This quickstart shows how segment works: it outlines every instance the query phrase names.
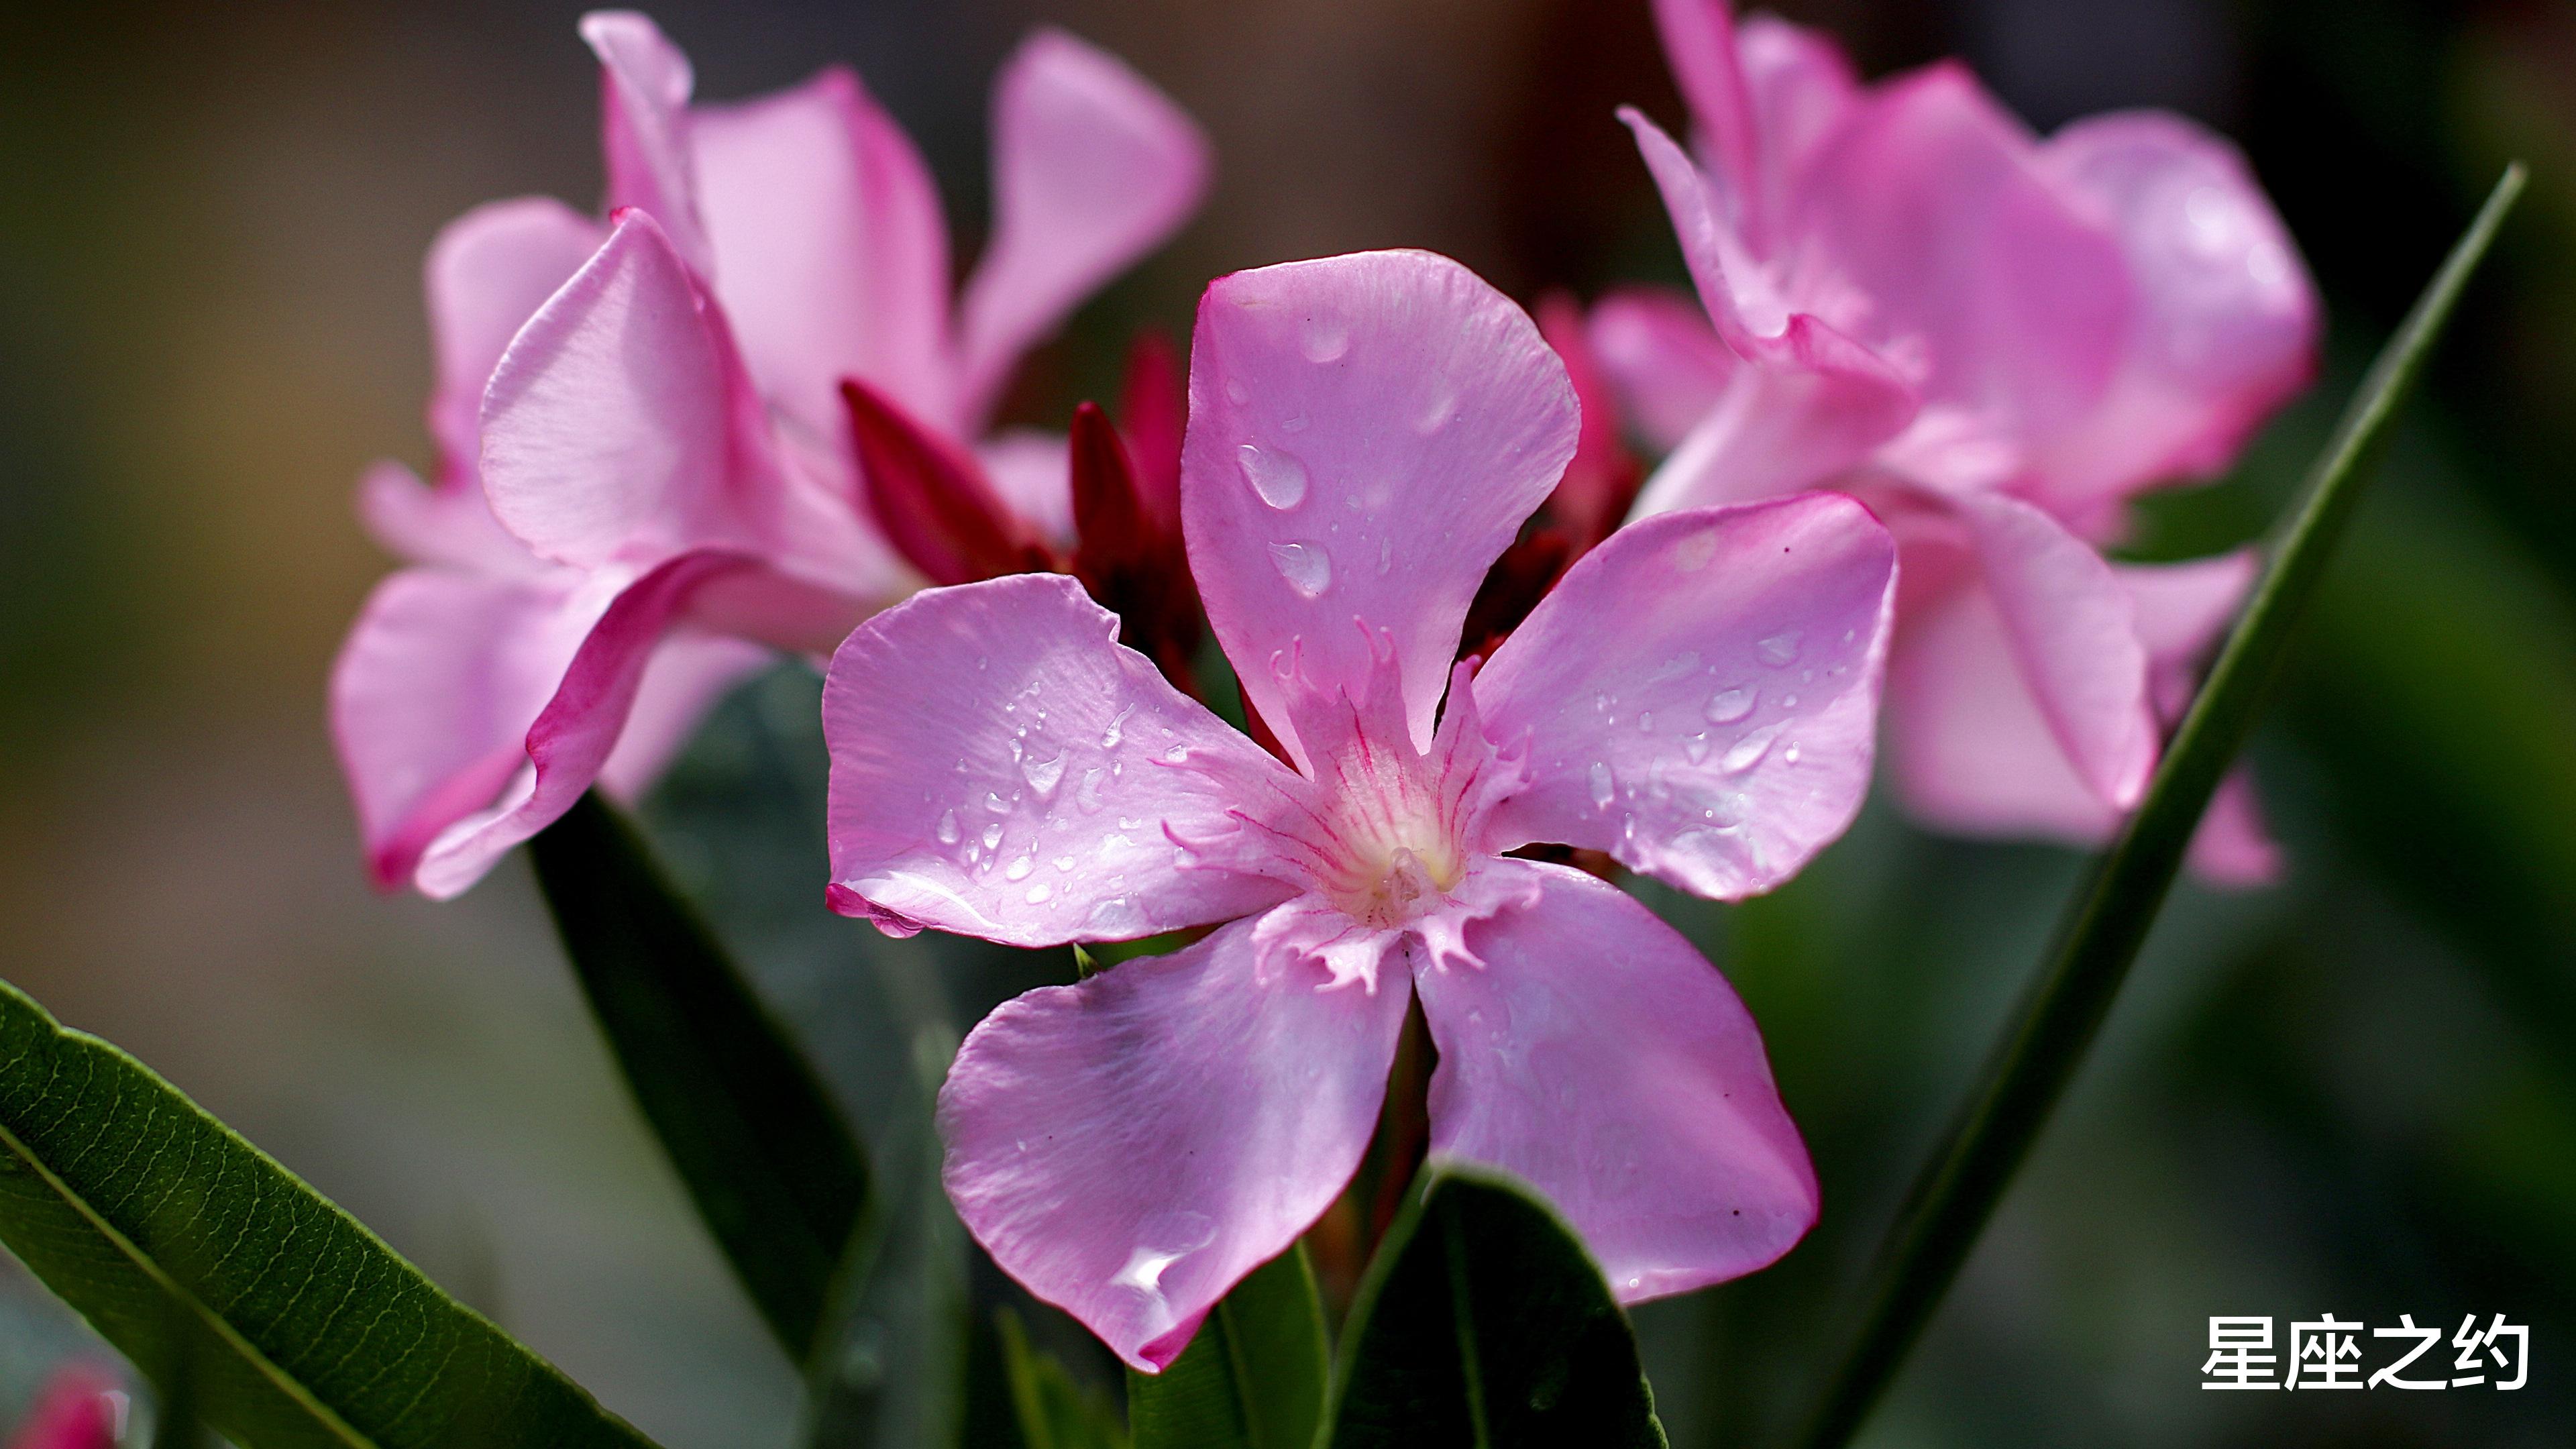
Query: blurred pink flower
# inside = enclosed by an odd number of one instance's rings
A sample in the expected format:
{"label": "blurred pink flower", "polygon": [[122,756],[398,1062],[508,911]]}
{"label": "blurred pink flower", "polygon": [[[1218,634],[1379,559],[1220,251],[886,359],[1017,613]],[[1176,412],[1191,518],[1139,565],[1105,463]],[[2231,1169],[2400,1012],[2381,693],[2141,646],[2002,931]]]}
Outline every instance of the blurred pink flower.
{"label": "blurred pink flower", "polygon": [[[1823,485],[1856,490],[1901,538],[1905,573],[1887,704],[1895,781],[1914,812],[1946,829],[2101,840],[2142,795],[2165,725],[2188,703],[2191,675],[2256,573],[2251,553],[2175,567],[2117,566],[2100,557],[2138,491],[2216,472],[2313,370],[2318,308],[2301,261],[2262,192],[2228,143],[2175,116],[2142,111],[2088,118],[2039,141],[1953,63],[1863,87],[1829,40],[1766,15],[1735,23],[1724,0],[1655,0],[1659,27],[1693,117],[1697,161],[1642,117],[1626,113],[1675,223],[1701,306],[1644,290],[1606,298],[1591,318],[1592,341],[1644,432],[1672,451],[1642,492],[1638,512],[1761,498]],[[2195,845],[2194,865],[2215,879],[2252,882],[2272,874],[2277,860],[2241,779],[2228,784]]]}
{"label": "blurred pink flower", "polygon": [[862,625],[836,654],[826,684],[833,906],[900,935],[928,926],[1030,947],[1226,923],[1191,946],[1006,1003],[965,1040],[940,1101],[948,1189],[964,1220],[1001,1266],[1148,1372],[1171,1362],[1219,1295],[1311,1225],[1347,1183],[1373,1130],[1408,1003],[1418,997],[1440,1055],[1429,1098],[1433,1154],[1499,1165],[1534,1183],[1570,1215],[1626,1299],[1677,1292],[1753,1270],[1785,1252],[1814,1220],[1817,1187],[1750,1018],[1720,974],[1640,903],[1589,874],[1506,854],[1536,841],[1600,851],[1685,890],[1728,900],[1775,886],[1848,826],[1865,790],[1893,589],[1894,541],[1858,504],[1834,494],[1671,514],[1624,529],[1574,566],[1482,668],[1452,662],[1478,584],[1577,453],[1578,411],[1566,370],[1522,311],[1451,260],[1394,251],[1277,266],[1219,279],[1202,300],[1192,354],[1181,504],[1189,552],[1214,631],[1287,764],[1170,687],[1070,579],[1030,574],[926,592]]}
{"label": "blurred pink flower", "polygon": [[[845,68],[738,105],[692,106],[689,62],[641,15],[599,11],[581,25],[603,68],[609,223],[543,198],[492,203],[449,225],[430,250],[427,285],[437,366],[428,420],[441,462],[432,484],[385,463],[361,486],[360,512],[386,547],[410,561],[369,599],[333,672],[331,719],[376,879],[452,897],[596,782],[630,796],[650,782],[721,693],[779,649],[820,655],[860,619],[918,584],[864,509],[840,388],[853,377],[960,444],[979,435],[1015,360],[1097,285],[1169,235],[1195,206],[1208,174],[1204,139],[1170,102],[1115,59],[1059,32],[1039,31],[1007,62],[995,92],[994,235],[951,314],[947,233],[935,190],[913,146]],[[989,444],[1033,517],[1068,517],[1063,442],[1008,435]]]}
{"label": "blurred pink flower", "polygon": [[99,1369],[75,1364],[57,1370],[29,1411],[7,1441],[7,1449],[115,1449],[123,1415],[125,1396],[117,1381]]}

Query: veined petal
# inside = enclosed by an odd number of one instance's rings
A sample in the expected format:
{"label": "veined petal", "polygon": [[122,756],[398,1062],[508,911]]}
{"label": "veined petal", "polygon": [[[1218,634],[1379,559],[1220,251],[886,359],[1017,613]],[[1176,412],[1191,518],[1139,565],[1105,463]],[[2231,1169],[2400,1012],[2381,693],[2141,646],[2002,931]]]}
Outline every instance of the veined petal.
{"label": "veined petal", "polygon": [[354,801],[372,876],[387,889],[408,879],[432,840],[456,821],[488,807],[526,761],[526,738],[598,608],[569,591],[562,576],[537,579],[499,578],[440,568],[413,568],[388,576],[372,593],[334,664],[329,692],[332,736]]}
{"label": "veined petal", "polygon": [[2082,780],[2108,805],[2123,812],[2136,803],[2156,760],[2158,732],[2147,689],[2147,654],[2138,634],[2135,603],[2101,556],[2038,508],[2014,498],[1990,493],[1962,495],[1950,503],[1967,526],[1979,566],[2020,669],[2046,721]]}
{"label": "veined petal", "polygon": [[1869,339],[1921,347],[1925,360],[1922,397],[1990,412],[2019,437],[2039,438],[2098,407],[2113,376],[2131,317],[2126,266],[2106,223],[2073,204],[2041,166],[2035,141],[1961,67],[1946,62],[1872,90],[1815,155],[1800,191],[1799,231],[1869,300]]}
{"label": "veined petal", "polygon": [[1619,389],[1626,413],[1642,437],[1659,451],[1671,452],[1716,405],[1741,361],[1718,338],[1697,302],[1662,288],[1632,287],[1610,292],[1592,307],[1587,324],[1592,350]]}
{"label": "veined petal", "polygon": [[1458,263],[1424,252],[1376,252],[1268,267],[1218,279],[1201,302],[1193,345],[1182,501],[1189,556],[1210,620],[1252,703],[1296,759],[1305,760],[1284,683],[1289,665],[1323,697],[1366,689],[1376,631],[1392,633],[1415,749],[1425,749],[1468,607],[1488,569],[1559,480],[1576,445],[1580,413],[1563,365],[1524,312]]}
{"label": "veined petal", "polygon": [[2226,141],[2175,115],[2128,112],[2089,118],[2062,129],[2042,147],[2042,164],[2067,188],[2106,216],[2125,257],[2134,300],[2118,374],[2101,408],[2048,442],[2043,481],[2071,507],[2171,478],[2209,474],[2224,466],[2256,427],[2313,375],[2319,328],[2318,299],[2294,244],[2240,155]]}
{"label": "veined petal", "polygon": [[1774,887],[1847,828],[1867,790],[1879,684],[1894,596],[1895,542],[1861,505],[1842,495],[1814,494],[1766,504],[1668,514],[1627,526],[1575,565],[1472,683],[1488,738],[1504,749],[1525,748],[1529,782],[1497,809],[1487,844],[1498,851],[1539,840],[1607,851],[1625,864],[1702,895],[1730,900]]}
{"label": "veined petal", "polygon": [[526,325],[503,358],[484,396],[482,472],[494,511],[504,525],[541,555],[580,567],[656,560],[702,542],[743,542],[727,492],[736,463],[729,345],[682,260],[652,216],[630,211],[598,253]]}
{"label": "veined petal", "polygon": [[478,412],[485,386],[513,337],[537,311],[597,250],[607,234],[595,221],[550,198],[532,197],[489,203],[467,212],[440,230],[427,255],[424,278],[435,367],[435,383],[429,406],[430,429],[441,453],[441,489],[472,490],[480,447]]}
{"label": "veined petal", "polygon": [[608,205],[611,212],[632,207],[654,215],[686,261],[702,276],[711,275],[710,254],[699,216],[689,134],[693,70],[686,56],[649,18],[637,12],[602,10],[583,15],[579,30],[602,64],[604,150],[608,175]]}
{"label": "veined petal", "polygon": [[904,935],[924,925],[1024,946],[1134,937],[1233,918],[1279,902],[1289,887],[1235,868],[1221,843],[1267,839],[1238,818],[1296,783],[1275,760],[1168,684],[1147,659],[1116,644],[1119,623],[1066,576],[1027,574],[919,594],[853,632],[833,660],[824,691],[824,727],[832,759],[829,818],[833,908]]}
{"label": "veined petal", "polygon": [[1210,173],[1209,145],[1195,124],[1170,99],[1118,59],[1057,29],[1039,29],[1007,61],[994,95],[994,220],[991,241],[964,290],[960,320],[967,420],[978,426],[1023,351],[1057,327],[1084,296],[1169,237],[1198,205]]}
{"label": "veined petal", "polygon": [[988,1015],[962,1045],[938,1102],[947,1189],[963,1220],[997,1263],[1040,1298],[1071,1312],[1134,1368],[1155,1373],[1177,1357],[1214,1303],[1250,1270],[1286,1249],[1333,1201],[1355,1170],[1376,1122],[1409,997],[1400,979],[1379,990],[1329,987],[1326,972],[1304,963],[1266,972],[1252,944],[1256,922],[1242,920],[1177,953],[1136,958],[1073,986],[1039,988]]}
{"label": "veined petal", "polygon": [[1757,1027],[1723,977],[1682,938],[1629,895],[1580,871],[1534,862],[1501,862],[1538,885],[1536,899],[1470,928],[1468,941],[1481,967],[1453,960],[1416,969],[1416,988],[1440,1056],[1429,1098],[1433,1156],[1499,1166],[1536,1186],[1579,1229],[1617,1295],[1626,1303],[1694,1289],[1763,1268],[1789,1250],[1817,1219],[1819,1191],[1805,1148],[1776,1091]]}
{"label": "veined petal", "polygon": [[560,817],[595,782],[618,742],[656,645],[708,584],[756,565],[743,556],[703,551],[675,557],[627,585],[592,623],[524,737],[524,757],[496,803],[453,822],[428,845],[413,878],[423,893],[437,899],[451,898],[473,885],[506,852]]}
{"label": "veined petal", "polygon": [[944,432],[962,432],[957,376],[948,329],[948,238],[937,190],[911,141],[846,68],[835,67],[794,88],[744,103],[696,109],[689,126],[701,209],[715,258],[714,291],[731,319],[759,390],[811,430],[836,438],[842,429],[838,388],[843,377],[858,376]]}

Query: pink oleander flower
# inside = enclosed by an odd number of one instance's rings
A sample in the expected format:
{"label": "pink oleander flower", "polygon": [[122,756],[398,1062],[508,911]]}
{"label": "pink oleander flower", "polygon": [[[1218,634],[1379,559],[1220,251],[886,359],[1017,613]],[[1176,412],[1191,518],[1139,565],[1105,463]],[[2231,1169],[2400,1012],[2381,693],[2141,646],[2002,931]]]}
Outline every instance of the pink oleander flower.
{"label": "pink oleander flower", "polygon": [[1578,562],[1482,667],[1453,661],[1471,598],[1576,452],[1579,410],[1564,367],[1522,311],[1451,260],[1395,251],[1268,267],[1219,279],[1203,297],[1193,343],[1181,497],[1188,552],[1212,628],[1287,764],[1172,688],[1069,579],[1031,574],[925,592],[863,624],[837,652],[825,684],[832,906],[902,936],[927,926],[1030,947],[1217,926],[1192,946],[1018,997],[966,1038],[939,1100],[947,1187],[964,1221],[1003,1268],[1147,1372],[1170,1363],[1226,1289],[1297,1239],[1344,1188],[1372,1135],[1408,1004],[1418,998],[1440,1055],[1428,1101],[1432,1154],[1502,1166],[1543,1190],[1579,1227],[1625,1299],[1673,1293],[1754,1270],[1784,1253],[1815,1219],[1817,1185],[1750,1018],[1717,970],[1636,900],[1587,873],[1509,854],[1540,841],[1599,851],[1682,889],[1730,900],[1775,886],[1848,826],[1865,791],[1893,589],[1894,542],[1857,502],[1835,494],[1669,514],[1624,529]]}
{"label": "pink oleander flower", "polygon": [[[2101,115],[2037,140],[1953,63],[1862,86],[1829,40],[1766,15],[1735,23],[1724,0],[1656,0],[1656,17],[1693,117],[1697,160],[1640,117],[1626,113],[1678,231],[1700,305],[1645,291],[1612,296],[1595,309],[1589,336],[1645,433],[1672,451],[1641,494],[1639,514],[1833,486],[1864,497],[1900,537],[1905,568],[1887,709],[1894,780],[1916,815],[1953,831],[2101,840],[2137,802],[2200,662],[2257,572],[2252,553],[2151,568],[2105,561],[2135,493],[2217,471],[2313,370],[2318,308],[2300,259],[2260,189],[2228,143],[2177,117],[2151,111]],[[2194,866],[2215,880],[2250,883],[2273,874],[2277,858],[2241,776],[2226,783],[2194,846]]]}
{"label": "pink oleander flower", "polygon": [[115,1380],[96,1368],[76,1364],[57,1370],[31,1408],[7,1440],[7,1449],[114,1449],[122,1426],[126,1396]]}
{"label": "pink oleander flower", "polygon": [[[820,656],[857,621],[918,584],[863,505],[842,385],[854,378],[961,448],[978,440],[1015,360],[1097,286],[1171,233],[1197,204],[1208,170],[1204,139],[1171,102],[1113,58],[1059,32],[1039,31],[1006,64],[994,96],[994,235],[952,311],[946,228],[932,181],[909,141],[845,68],[746,103],[692,106],[689,62],[641,15],[599,11],[581,24],[603,67],[607,223],[545,198],[495,202],[451,223],[431,248],[426,274],[437,374],[428,417],[440,464],[433,484],[386,463],[364,480],[360,511],[382,543],[409,562],[370,597],[333,671],[331,720],[375,878],[446,898],[467,889],[509,848],[551,822],[594,782],[630,797],[650,782],[721,693],[780,649]],[[1024,508],[1046,520],[1069,515],[1063,444],[1011,433],[985,442]]]}

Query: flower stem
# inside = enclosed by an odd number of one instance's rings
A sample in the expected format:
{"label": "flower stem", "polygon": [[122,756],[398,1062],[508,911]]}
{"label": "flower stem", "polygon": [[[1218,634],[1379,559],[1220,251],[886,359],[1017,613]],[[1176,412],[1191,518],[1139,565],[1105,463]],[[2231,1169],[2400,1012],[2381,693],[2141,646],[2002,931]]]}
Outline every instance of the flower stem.
{"label": "flower stem", "polygon": [[2095,1038],[2166,896],[2203,811],[2247,733],[2356,500],[2396,410],[2525,181],[2523,166],[2508,166],[2477,216],[2369,371],[2307,478],[2301,500],[2272,549],[2272,561],[2171,743],[2143,803],[2072,903],[2047,960],[1999,1040],[1980,1083],[1919,1175],[1881,1246],[1858,1317],[1796,1442],[1805,1449],[1840,1449],[1861,1425],[1944,1295]]}

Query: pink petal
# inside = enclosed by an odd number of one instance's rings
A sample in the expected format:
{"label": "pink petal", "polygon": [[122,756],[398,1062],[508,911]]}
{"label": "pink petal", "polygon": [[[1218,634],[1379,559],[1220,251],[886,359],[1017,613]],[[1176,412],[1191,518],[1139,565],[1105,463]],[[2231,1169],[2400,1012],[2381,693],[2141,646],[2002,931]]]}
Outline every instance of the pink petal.
{"label": "pink petal", "polygon": [[1604,368],[1591,350],[1583,310],[1571,295],[1557,291],[1541,298],[1535,315],[1543,336],[1565,365],[1582,413],[1576,451],[1547,504],[1554,523],[1569,530],[1584,548],[1613,531],[1623,519],[1642,480],[1642,468],[1627,450],[1618,405]]}
{"label": "pink petal", "polygon": [[1170,99],[1116,58],[1059,30],[1041,29],[1030,36],[1005,65],[994,96],[994,221],[991,239],[964,291],[960,316],[967,418],[981,420],[1021,354],[1058,325],[1082,298],[1170,236],[1195,209],[1206,188],[1211,164],[1208,144],[1196,125]]}
{"label": "pink petal", "polygon": [[1117,645],[1118,622],[1065,576],[1026,574],[919,594],[855,631],[833,659],[824,694],[825,735],[832,757],[829,818],[833,907],[904,935],[924,925],[1026,946],[1133,937],[1233,918],[1278,902],[1287,890],[1274,880],[1221,867],[1176,843],[1236,836],[1235,810],[1274,794],[1288,773],[1260,749],[1173,689],[1144,657]]}
{"label": "pink petal", "polygon": [[1454,962],[1417,969],[1416,986],[1440,1056],[1430,1089],[1433,1155],[1502,1167],[1536,1186],[1577,1226],[1621,1301],[1633,1302],[1724,1281],[1767,1265],[1789,1250],[1818,1217],[1818,1186],[1801,1139],[1777,1094],[1757,1027],[1723,977],[1680,936],[1625,893],[1578,871],[1534,862],[1497,862],[1534,879],[1543,889],[1534,902],[1472,929],[1468,939],[1482,966]]}
{"label": "pink petal", "polygon": [[2160,720],[2178,723],[2197,688],[2200,674],[2261,570],[2261,553],[2250,547],[2229,554],[2177,564],[2151,565],[2112,564],[2112,572],[2132,601],[2137,632],[2148,659],[2151,695]]}
{"label": "pink petal", "polygon": [[1718,338],[1697,302],[1659,288],[1633,287],[1612,292],[1595,304],[1587,320],[1591,348],[1619,389],[1624,409],[1644,439],[1659,450],[1669,452],[1710,412],[1741,363]]}
{"label": "pink petal", "polygon": [[1060,551],[1068,551],[1076,540],[1066,436],[1028,428],[1009,428],[986,436],[973,449],[997,495],[1037,534]]}
{"label": "pink petal", "polygon": [[356,805],[370,868],[379,885],[390,887],[409,877],[431,841],[457,820],[489,806],[525,760],[525,739],[597,609],[571,594],[562,578],[511,580],[428,567],[399,571],[376,586],[333,667],[330,694],[331,732]]}
{"label": "pink petal", "polygon": [[1530,783],[1500,807],[1488,846],[1499,850],[1538,840],[1607,851],[1627,865],[1702,895],[1731,900],[1774,887],[1848,827],[1868,787],[1879,684],[1894,596],[1895,542],[1861,505],[1842,495],[1813,494],[1773,503],[1663,515],[1628,526],[1576,564],[1473,681],[1487,736],[1508,751],[1525,739]]}
{"label": "pink petal", "polygon": [[115,1449],[124,1415],[126,1397],[117,1380],[104,1371],[81,1363],[56,1369],[7,1441],[8,1449]]}
{"label": "pink petal", "polygon": [[2061,130],[2043,147],[2043,164],[2070,190],[2106,216],[2125,255],[2135,300],[2119,375],[2103,408],[2052,444],[2043,467],[2052,490],[2075,502],[2179,476],[2207,475],[2225,466],[2255,427],[2313,376],[2319,329],[2318,301],[2292,240],[2241,157],[2226,141],[2179,117],[2151,111],[2092,117]]}
{"label": "pink petal", "polygon": [[2081,844],[2107,840],[2120,815],[2076,772],[2032,693],[1992,594],[1972,581],[1935,600],[1909,606],[1888,664],[1887,738],[1893,779],[1910,813],[1938,829],[1975,836],[2045,835]]}
{"label": "pink petal", "polygon": [[937,190],[911,142],[848,70],[836,67],[795,88],[738,105],[699,108],[690,121],[700,207],[715,257],[714,289],[736,327],[749,368],[762,393],[826,437],[842,428],[838,384],[843,377],[859,376],[944,431],[963,428],[948,326],[947,235]]}
{"label": "pink petal", "polygon": [[1213,1303],[1254,1267],[1283,1251],[1328,1208],[1356,1168],[1375,1125],[1409,996],[1402,987],[1325,989],[1326,973],[1305,963],[1263,961],[1253,944],[1255,921],[1239,921],[1181,952],[1132,960],[1074,986],[1041,988],[1006,1004],[985,1019],[962,1045],[938,1102],[947,1189],[963,1220],[998,1264],[1039,1297],[1072,1313],[1137,1370],[1156,1373],[1178,1356]]}
{"label": "pink petal", "polygon": [[550,568],[498,522],[478,481],[468,474],[456,486],[436,487],[423,483],[409,467],[387,460],[372,466],[361,478],[355,503],[361,521],[371,536],[389,552],[406,561],[440,565],[499,576],[535,576]]}
{"label": "pink petal", "polygon": [[690,152],[688,105],[694,77],[688,58],[643,14],[626,11],[593,11],[581,18],[580,31],[602,64],[603,142],[608,174],[608,205],[611,212],[630,207],[652,214],[699,275],[711,274],[710,254],[697,209],[693,158]]}
{"label": "pink petal", "polygon": [[478,413],[484,387],[511,340],[528,320],[597,250],[606,234],[595,221],[550,198],[534,197],[490,203],[473,209],[444,227],[433,242],[424,267],[436,380],[429,407],[430,429],[442,455],[442,485],[470,491],[480,447]]}
{"label": "pink petal", "polygon": [[1468,607],[1488,569],[1555,485],[1575,449],[1580,416],[1564,367],[1520,308],[1457,263],[1425,252],[1377,252],[1269,267],[1220,278],[1203,297],[1193,342],[1182,504],[1190,558],[1210,620],[1252,703],[1295,757],[1303,761],[1281,674],[1291,661],[1323,697],[1367,687],[1374,630],[1393,632],[1415,748],[1425,748]]}
{"label": "pink petal", "polygon": [[705,718],[731,690],[775,659],[773,651],[742,640],[702,634],[679,634],[668,639],[650,656],[624,729],[598,776],[599,786],[620,801],[640,800],[687,744]]}
{"label": "pink petal", "polygon": [[2119,245],[2103,223],[2071,201],[2049,176],[2027,131],[1983,92],[1966,70],[1946,62],[1875,90],[1816,155],[1802,190],[1801,231],[1868,298],[1870,337],[1922,347],[1926,353],[1925,399],[1994,412],[2020,436],[2041,436],[2097,407],[2111,380],[2130,319],[2126,269]]}
{"label": "pink petal", "polygon": [[1764,13],[1754,13],[1736,26],[1736,55],[1758,135],[1770,206],[1784,213],[1809,160],[1858,99],[1862,90],[1850,63],[1833,40],[1823,34]]}
{"label": "pink petal", "polygon": [[524,736],[524,755],[497,801],[452,823],[428,845],[413,876],[418,889],[434,899],[449,899],[473,885],[506,852],[560,817],[596,780],[618,742],[654,648],[704,585],[751,565],[740,556],[698,551],[675,558],[632,582],[599,614]]}
{"label": "pink petal", "polygon": [[1977,494],[1954,499],[1953,506],[1967,525],[1981,570],[2024,678],[2067,757],[2094,793],[2119,811],[2133,807],[2156,760],[2158,731],[2147,693],[2147,660],[2132,599],[2100,556],[2038,508],[2005,495]]}
{"label": "pink petal", "polygon": [[1639,504],[1640,512],[1773,496],[1813,485],[1856,463],[1905,427],[1917,410],[1916,394],[1901,369],[1786,294],[1720,218],[1703,173],[1670,138],[1632,110],[1623,113],[1661,192],[1700,297],[1721,340],[1752,366],[1737,370],[1726,395],[1650,480]]}
{"label": "pink petal", "polygon": [[2268,830],[2249,776],[2241,767],[2222,780],[2191,842],[2186,864],[2208,884],[2228,889],[2246,889],[2276,884],[2285,870],[2283,852]]}
{"label": "pink petal", "polygon": [[1722,215],[1762,248],[1767,228],[1758,190],[1760,137],[1738,58],[1731,0],[1654,0],[1653,11],[1663,47],[1703,144],[1710,150],[1727,206]]}
{"label": "pink petal", "polygon": [[506,527],[546,558],[586,567],[664,557],[700,542],[741,541],[727,487],[735,465],[727,343],[680,256],[652,217],[630,211],[597,254],[526,325],[491,379],[483,404],[483,476],[495,513]]}

